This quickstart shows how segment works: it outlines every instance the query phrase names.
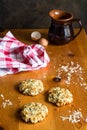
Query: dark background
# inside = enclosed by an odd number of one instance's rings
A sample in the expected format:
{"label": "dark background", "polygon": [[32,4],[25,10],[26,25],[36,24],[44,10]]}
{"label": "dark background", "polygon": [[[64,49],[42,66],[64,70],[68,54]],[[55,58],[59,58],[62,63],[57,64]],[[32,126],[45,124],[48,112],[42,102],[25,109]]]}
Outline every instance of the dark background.
{"label": "dark background", "polygon": [[83,26],[86,30],[87,32],[87,0],[0,0],[0,27],[5,28],[48,28],[50,24],[50,17],[48,16],[48,12],[52,9],[59,9],[71,12],[72,14],[73,12],[74,17],[79,18],[81,19]]}

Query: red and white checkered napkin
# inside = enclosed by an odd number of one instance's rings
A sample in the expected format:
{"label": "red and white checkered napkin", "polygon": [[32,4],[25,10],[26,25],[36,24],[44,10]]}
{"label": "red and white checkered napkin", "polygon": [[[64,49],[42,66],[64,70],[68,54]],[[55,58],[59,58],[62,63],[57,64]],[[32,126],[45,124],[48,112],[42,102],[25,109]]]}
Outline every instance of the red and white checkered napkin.
{"label": "red and white checkered napkin", "polygon": [[38,44],[26,45],[22,43],[15,38],[10,31],[5,35],[5,37],[1,39],[0,40],[0,76],[4,76],[4,75],[17,73],[21,71],[27,71],[39,69],[43,67],[46,67],[48,63],[50,60],[48,56],[44,47]]}

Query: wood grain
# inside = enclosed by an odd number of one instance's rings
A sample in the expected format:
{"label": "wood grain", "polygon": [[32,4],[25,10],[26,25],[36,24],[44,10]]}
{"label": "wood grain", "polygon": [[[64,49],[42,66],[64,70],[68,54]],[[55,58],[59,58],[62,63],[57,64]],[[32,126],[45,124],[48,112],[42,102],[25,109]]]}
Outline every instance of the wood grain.
{"label": "wood grain", "polygon": [[[81,87],[81,83],[80,79],[78,82],[79,77],[83,77],[84,80],[83,83],[87,83],[87,38],[86,34],[84,30],[83,29],[79,36],[69,43],[65,45],[61,46],[56,46],[52,44],[48,43],[50,44],[46,47],[46,50],[50,58],[50,62],[47,67],[39,70],[28,72],[21,72],[17,74],[12,75],[8,75],[4,77],[0,78],[0,94],[3,94],[5,99],[10,99],[10,101],[14,104],[11,106],[7,106],[4,108],[1,107],[2,103],[2,99],[0,95],[0,126],[5,130],[35,130],[33,129],[40,130],[68,130],[87,130],[87,122],[86,124],[85,120],[87,117],[87,92],[86,88],[82,85]],[[43,104],[47,105],[49,111],[48,115],[45,119],[45,120],[39,123],[35,124],[29,124],[25,123],[20,119],[19,115],[19,111],[22,106],[27,103],[32,101],[39,102],[43,103]],[[47,91],[51,88],[56,86],[58,86],[68,88],[72,93],[74,97],[74,100],[72,104],[61,107],[58,107],[50,103],[48,103],[47,98]],[[17,84],[23,80],[24,80],[29,78],[33,78],[42,80],[44,84],[45,91],[38,95],[33,97],[29,96],[25,96],[19,93],[16,88]],[[62,78],[60,82],[54,82],[53,79],[57,74],[57,72],[60,67],[61,66],[66,65],[71,63],[72,62],[76,65],[77,65],[77,63],[83,68],[82,73],[83,71],[86,73],[79,74],[78,72],[74,74],[73,75],[70,84],[66,84],[67,74],[64,76],[62,72]],[[34,43],[30,38],[30,36],[31,32],[35,30],[35,29],[14,29],[10,31],[13,33],[15,37],[26,44],[30,44]],[[60,116],[69,116],[74,111],[80,109],[83,115],[79,123],[72,123],[67,120],[63,121]],[[36,29],[36,30],[40,31],[43,37],[48,38],[47,33],[48,33],[48,29]],[[6,30],[1,34],[3,37],[8,30]],[[74,55],[69,55],[72,53]]]}

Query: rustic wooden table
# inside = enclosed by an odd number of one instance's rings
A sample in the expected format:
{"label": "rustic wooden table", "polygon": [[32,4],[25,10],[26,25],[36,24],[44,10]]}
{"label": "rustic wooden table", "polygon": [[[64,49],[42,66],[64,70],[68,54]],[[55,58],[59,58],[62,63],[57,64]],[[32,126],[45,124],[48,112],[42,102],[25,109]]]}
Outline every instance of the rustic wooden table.
{"label": "rustic wooden table", "polygon": [[[46,50],[50,58],[50,62],[46,68],[41,69],[34,71],[29,72],[29,71],[16,74],[12,75],[8,75],[4,77],[0,78],[0,130],[35,130],[33,129],[40,130],[79,130],[87,130],[87,37],[85,32],[83,28],[79,36],[69,43],[65,45],[61,46],[57,46],[49,43],[49,44],[46,48]],[[27,103],[32,101],[44,103],[44,104],[47,105],[49,111],[48,115],[45,119],[45,120],[39,123],[35,124],[29,124],[25,123],[20,119],[19,115],[19,111],[22,106]],[[47,94],[46,94],[49,89],[57,86],[64,87],[69,89],[72,93],[74,98],[73,103],[70,104],[62,107],[58,107],[49,103],[48,104],[47,98]],[[16,87],[19,82],[29,78],[33,78],[42,80],[44,84],[45,91],[38,95],[33,97],[29,96],[25,96],[21,94],[17,91]],[[14,30],[10,30],[17,39],[25,43],[26,44],[30,44],[35,43],[31,40],[30,35],[32,31],[36,30],[41,31],[42,37],[48,38],[47,34],[49,30],[45,29],[12,29]],[[53,78],[59,74],[60,72],[62,77],[60,82],[55,82],[54,83]],[[5,34],[8,30],[7,30],[2,33],[1,32],[1,36],[4,36]],[[5,104],[7,99],[12,105]],[[75,122],[75,119],[77,123],[72,123],[73,119]],[[3,107],[3,102],[5,105],[4,109]],[[75,114],[78,114],[78,118],[77,117]],[[77,122],[78,119],[79,119],[79,122]]]}

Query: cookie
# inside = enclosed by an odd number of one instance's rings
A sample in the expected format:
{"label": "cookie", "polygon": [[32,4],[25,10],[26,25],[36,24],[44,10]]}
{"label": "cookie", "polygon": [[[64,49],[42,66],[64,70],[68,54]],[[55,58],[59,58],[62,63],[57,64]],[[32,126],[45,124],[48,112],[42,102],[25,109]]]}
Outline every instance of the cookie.
{"label": "cookie", "polygon": [[41,121],[44,120],[48,113],[48,109],[47,106],[40,103],[35,102],[31,102],[31,103],[24,105],[20,113],[20,115],[23,121],[27,123],[30,123],[28,122],[32,123],[36,123]]}
{"label": "cookie", "polygon": [[61,106],[63,106],[72,102],[73,100],[73,96],[71,92],[67,89],[66,88],[54,87],[55,88],[51,88],[48,92],[48,101],[60,107]]}
{"label": "cookie", "polygon": [[18,86],[18,90],[25,95],[32,95],[32,96],[36,95],[40,93],[44,90],[43,83],[41,80],[33,79],[29,79],[22,81]]}

